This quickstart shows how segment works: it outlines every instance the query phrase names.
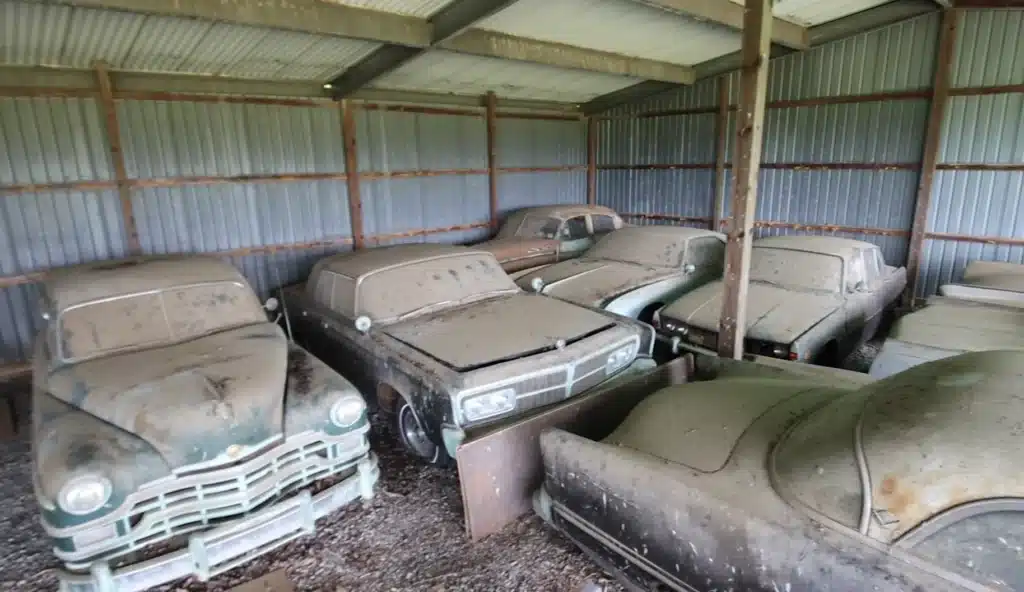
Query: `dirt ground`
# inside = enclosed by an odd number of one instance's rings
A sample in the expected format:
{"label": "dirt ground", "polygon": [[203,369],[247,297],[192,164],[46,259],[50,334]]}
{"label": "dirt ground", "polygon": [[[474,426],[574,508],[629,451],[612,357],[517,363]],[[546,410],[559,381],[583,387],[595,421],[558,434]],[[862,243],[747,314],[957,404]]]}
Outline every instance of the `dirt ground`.
{"label": "dirt ground", "polygon": [[[468,543],[463,530],[461,502],[456,471],[431,468],[407,457],[394,443],[389,430],[375,417],[371,444],[379,456],[382,475],[375,499],[365,506],[359,502],[317,523],[317,535],[299,539],[245,566],[214,579],[208,584],[186,579],[160,589],[166,591],[225,590],[283,567],[296,591],[480,591],[509,590],[591,592],[621,590],[577,550],[534,517],[525,517],[502,532],[475,544]],[[25,437],[0,444],[0,549],[0,590],[49,592],[56,588],[56,565],[40,525],[32,492],[29,442]]]}

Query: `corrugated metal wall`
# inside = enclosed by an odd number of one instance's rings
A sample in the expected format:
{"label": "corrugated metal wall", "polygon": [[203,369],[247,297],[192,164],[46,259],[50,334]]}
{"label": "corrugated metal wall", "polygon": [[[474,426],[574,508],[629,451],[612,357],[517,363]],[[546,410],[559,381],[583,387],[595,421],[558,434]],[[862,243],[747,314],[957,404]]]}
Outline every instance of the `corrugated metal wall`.
{"label": "corrugated metal wall", "polygon": [[[929,89],[934,75],[940,16],[931,14],[772,61],[771,65],[757,211],[758,235],[827,232],[794,226],[841,226],[875,231],[836,233],[880,244],[888,261],[902,265],[906,259],[929,106],[925,97],[869,102],[822,101],[830,104],[787,106],[783,102]],[[715,124],[718,84],[727,84],[731,105],[738,101],[738,72],[613,111],[600,127],[598,202],[631,214],[657,214],[710,219],[713,205]],[[1014,238],[1024,237],[1024,171],[938,171],[928,226],[929,232]],[[1024,95],[1017,93],[951,97],[947,113],[939,163],[1024,164]],[[953,86],[960,88],[1024,83],[1024,10],[973,10],[964,12],[958,31]],[[976,258],[1023,261],[1024,247],[930,240],[926,241],[920,295],[933,294],[939,283],[957,278],[967,260]],[[726,153],[730,161],[734,148],[734,116],[729,117]],[[664,110],[690,110],[698,113],[651,117],[634,116]],[[726,171],[725,213],[728,217],[733,175]]]}
{"label": "corrugated metal wall", "polygon": [[[301,175],[339,175],[345,171],[340,108],[203,102],[119,100],[116,106],[128,179],[174,180],[175,186],[133,187],[132,206],[143,253],[227,253],[263,296],[281,284],[300,280],[316,260],[327,253],[349,248],[343,242],[351,236],[346,182],[342,179],[306,180]],[[102,110],[93,99],[0,99],[0,148],[8,157],[0,160],[0,276],[20,276],[52,267],[125,256],[127,250],[117,186],[95,191],[4,191],[10,185],[112,181],[114,176]],[[414,241],[468,242],[486,237],[489,212],[485,117],[412,113],[378,110],[355,110],[365,236],[392,235],[379,243]],[[497,145],[499,167],[555,167],[584,164],[584,125],[578,121],[504,119],[498,120]],[[585,172],[504,172],[499,179],[499,206],[503,210],[534,204],[585,201]],[[36,284],[24,283],[0,290],[0,363],[28,359],[33,336],[39,325]],[[297,174],[300,179],[225,183],[224,178]],[[309,246],[318,240],[341,243],[329,248]],[[289,247],[273,252],[259,252],[267,247]]]}

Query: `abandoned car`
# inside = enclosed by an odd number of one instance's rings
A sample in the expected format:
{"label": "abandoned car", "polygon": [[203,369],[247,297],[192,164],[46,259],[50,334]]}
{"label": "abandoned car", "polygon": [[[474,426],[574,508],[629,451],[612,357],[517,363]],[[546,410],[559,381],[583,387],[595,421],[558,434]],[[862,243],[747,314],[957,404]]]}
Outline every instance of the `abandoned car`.
{"label": "abandoned car", "polygon": [[467,429],[510,418],[526,411],[567,399],[627,370],[651,364],[653,330],[642,323],[519,290],[490,252],[460,246],[423,244],[377,248],[327,257],[316,264],[305,284],[284,289],[284,299],[299,337],[315,352],[350,376],[366,393],[375,392],[382,411],[393,412],[398,437],[411,453],[435,464],[448,464]]}
{"label": "abandoned car", "polygon": [[579,256],[593,245],[595,239],[625,225],[615,211],[602,206],[590,205],[559,205],[528,208],[514,211],[505,220],[500,230],[494,238],[474,246],[494,254],[505,271],[509,273],[515,273]]}
{"label": "abandoned car", "polygon": [[540,435],[545,480],[533,500],[538,514],[635,589],[859,592],[1024,590],[1024,483],[1019,450],[1024,444],[1024,431],[1016,428],[1024,417],[1024,398],[1019,397],[1019,373],[1024,364],[1024,351],[991,351],[970,353],[921,365],[894,376],[853,388],[837,377],[729,377],[663,388],[639,402],[610,436],[596,442],[555,428]]}
{"label": "abandoned car", "polygon": [[725,238],[722,234],[706,230],[674,226],[632,226],[613,231],[604,236],[580,258],[551,265],[519,277],[516,282],[523,288],[583,305],[596,307],[650,323],[656,310],[696,287],[721,277],[724,260]]}
{"label": "abandoned car", "polygon": [[882,378],[927,361],[939,359],[970,351],[1024,348],[1024,269],[1024,265],[1005,263],[974,261],[967,265],[963,278],[959,283],[940,286],[938,295],[928,299],[924,308],[910,313],[895,320],[878,354],[872,362],[869,373],[873,377]]}
{"label": "abandoned car", "polygon": [[63,591],[140,591],[190,574],[203,580],[241,564],[303,534],[313,533],[317,519],[358,498],[370,499],[378,474],[377,461],[369,450],[365,400],[351,384],[301,348],[289,343],[237,269],[214,258],[140,258],[54,270],[45,280],[42,303],[46,325],[33,357],[33,430],[34,484],[45,530],[66,570],[60,576]]}
{"label": "abandoned car", "polygon": [[[887,310],[896,300],[906,285],[906,269],[887,266],[879,248],[874,244],[845,238],[818,236],[777,236],[755,240],[752,247],[747,305],[745,351],[754,354],[826,365],[835,365],[873,336]],[[661,309],[656,319],[660,338],[672,342],[674,350],[680,348],[700,353],[713,353],[716,349],[724,286],[720,279],[697,288]]]}

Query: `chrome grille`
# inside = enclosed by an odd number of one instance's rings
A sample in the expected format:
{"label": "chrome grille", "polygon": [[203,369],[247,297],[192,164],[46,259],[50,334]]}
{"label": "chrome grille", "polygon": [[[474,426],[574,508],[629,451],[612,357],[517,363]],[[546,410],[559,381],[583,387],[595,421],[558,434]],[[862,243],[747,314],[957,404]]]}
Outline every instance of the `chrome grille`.
{"label": "chrome grille", "polygon": [[143,488],[131,496],[137,500],[118,519],[127,531],[127,535],[100,541],[93,545],[76,549],[75,556],[108,559],[139,551],[156,543],[250,512],[271,501],[299,490],[317,481],[353,470],[354,464],[369,448],[364,431],[328,441],[314,434],[304,434],[305,438],[297,437],[235,465],[159,481]]}
{"label": "chrome grille", "polygon": [[[603,352],[603,353],[584,360],[577,365],[574,372],[574,381],[570,392],[574,395],[580,394],[602,382],[606,379],[605,370],[605,366],[609,352]],[[614,351],[624,344],[620,344],[609,351]]]}

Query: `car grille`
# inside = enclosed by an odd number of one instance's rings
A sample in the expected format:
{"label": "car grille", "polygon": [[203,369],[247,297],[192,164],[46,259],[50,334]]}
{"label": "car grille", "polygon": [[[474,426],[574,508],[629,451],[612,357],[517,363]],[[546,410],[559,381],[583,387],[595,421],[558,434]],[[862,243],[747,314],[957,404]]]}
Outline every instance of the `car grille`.
{"label": "car grille", "polygon": [[250,512],[269,502],[308,486],[313,482],[352,471],[356,460],[368,450],[368,442],[361,431],[344,436],[341,440],[326,441],[312,433],[296,437],[235,465],[159,481],[140,490],[130,497],[138,499],[120,519],[128,533],[113,540],[99,541],[91,547],[79,547],[74,555],[108,559],[138,551],[174,537]]}

